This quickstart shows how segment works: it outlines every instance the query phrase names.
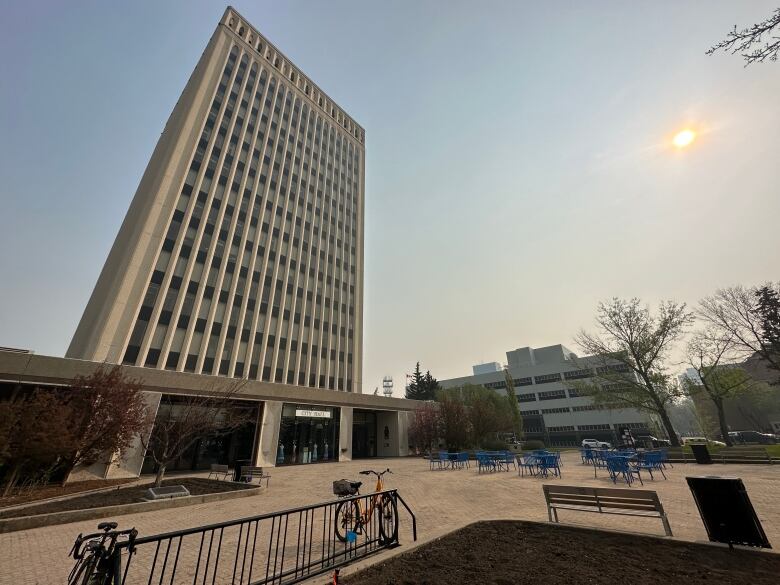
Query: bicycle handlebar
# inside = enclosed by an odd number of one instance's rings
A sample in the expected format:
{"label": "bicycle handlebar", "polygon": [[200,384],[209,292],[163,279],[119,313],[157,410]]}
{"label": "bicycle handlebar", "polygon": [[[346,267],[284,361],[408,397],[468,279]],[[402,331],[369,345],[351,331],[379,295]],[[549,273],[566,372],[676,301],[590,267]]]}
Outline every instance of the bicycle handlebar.
{"label": "bicycle handlebar", "polygon": [[372,470],[367,470],[361,471],[358,473],[365,475],[375,474],[378,478],[385,474],[388,473],[392,474],[388,467],[386,470],[379,472]]}
{"label": "bicycle handlebar", "polygon": [[82,544],[92,542],[98,539],[101,546],[105,541],[110,539],[112,544],[121,536],[127,536],[130,541],[134,540],[138,533],[135,528],[128,529],[117,531],[112,531],[104,527],[102,532],[85,535],[79,534],[71,550],[71,554],[74,559],[82,559],[86,548],[82,549]]}

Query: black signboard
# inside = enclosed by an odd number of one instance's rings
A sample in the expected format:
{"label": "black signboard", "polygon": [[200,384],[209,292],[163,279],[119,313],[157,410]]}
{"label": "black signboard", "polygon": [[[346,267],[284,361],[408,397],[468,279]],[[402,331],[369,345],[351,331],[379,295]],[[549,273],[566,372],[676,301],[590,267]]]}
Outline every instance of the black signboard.
{"label": "black signboard", "polygon": [[706,444],[690,444],[691,448],[697,464],[712,464],[712,460],[707,446]]}
{"label": "black signboard", "polygon": [[735,544],[766,548],[771,548],[741,479],[739,478],[707,476],[708,477],[686,477],[687,481],[708,534],[709,541],[726,543],[730,546]]}

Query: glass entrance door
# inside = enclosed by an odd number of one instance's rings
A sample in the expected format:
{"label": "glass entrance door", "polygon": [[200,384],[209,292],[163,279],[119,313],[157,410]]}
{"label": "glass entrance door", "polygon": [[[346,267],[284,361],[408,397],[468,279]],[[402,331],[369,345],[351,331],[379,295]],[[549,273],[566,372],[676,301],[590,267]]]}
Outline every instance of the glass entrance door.
{"label": "glass entrance door", "polygon": [[376,412],[355,410],[353,414],[352,447],[352,455],[353,459],[358,458],[376,457]]}

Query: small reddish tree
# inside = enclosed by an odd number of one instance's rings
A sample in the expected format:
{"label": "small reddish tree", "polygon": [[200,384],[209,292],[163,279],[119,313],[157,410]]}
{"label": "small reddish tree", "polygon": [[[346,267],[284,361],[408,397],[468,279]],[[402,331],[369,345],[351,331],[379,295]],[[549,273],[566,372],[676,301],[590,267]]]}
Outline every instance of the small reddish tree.
{"label": "small reddish tree", "polygon": [[424,453],[428,452],[439,436],[439,409],[435,403],[426,403],[421,407],[414,411],[414,417],[410,425],[410,437],[412,441],[417,448],[421,448]]}
{"label": "small reddish tree", "polygon": [[2,497],[10,495],[24,475],[32,478],[48,476],[61,461],[64,446],[72,445],[70,422],[72,411],[61,390],[47,390],[37,388],[32,391],[17,389],[9,399],[0,403],[0,460],[5,466],[5,482]]}
{"label": "small reddish tree", "polygon": [[124,450],[131,445],[135,438],[144,434],[148,424],[147,409],[139,381],[126,377],[118,365],[110,369],[102,366],[88,376],[76,375],[69,388],[67,398],[71,416],[70,422],[72,443],[64,458],[65,475],[63,484],[70,473],[77,465],[89,465]]}
{"label": "small reddish tree", "polygon": [[146,450],[146,455],[152,458],[156,465],[155,487],[161,486],[167,467],[176,461],[201,438],[228,434],[253,420],[251,408],[242,408],[236,404],[243,382],[229,384],[225,389],[215,389],[207,394],[182,396],[163,395],[149,438],[142,436],[142,443]]}
{"label": "small reddish tree", "polygon": [[456,449],[464,447],[468,444],[472,428],[468,412],[459,391],[456,389],[441,391],[438,396],[438,400],[440,412],[440,435],[445,441],[449,449]]}

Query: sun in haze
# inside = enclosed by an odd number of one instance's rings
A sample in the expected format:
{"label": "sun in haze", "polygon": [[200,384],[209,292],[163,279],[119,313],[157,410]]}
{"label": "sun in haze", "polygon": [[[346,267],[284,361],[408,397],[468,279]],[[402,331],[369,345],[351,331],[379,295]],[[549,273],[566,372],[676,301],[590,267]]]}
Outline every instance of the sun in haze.
{"label": "sun in haze", "polygon": [[672,141],[675,147],[681,149],[687,147],[694,142],[696,136],[696,132],[691,129],[684,129],[677,133],[674,137]]}

